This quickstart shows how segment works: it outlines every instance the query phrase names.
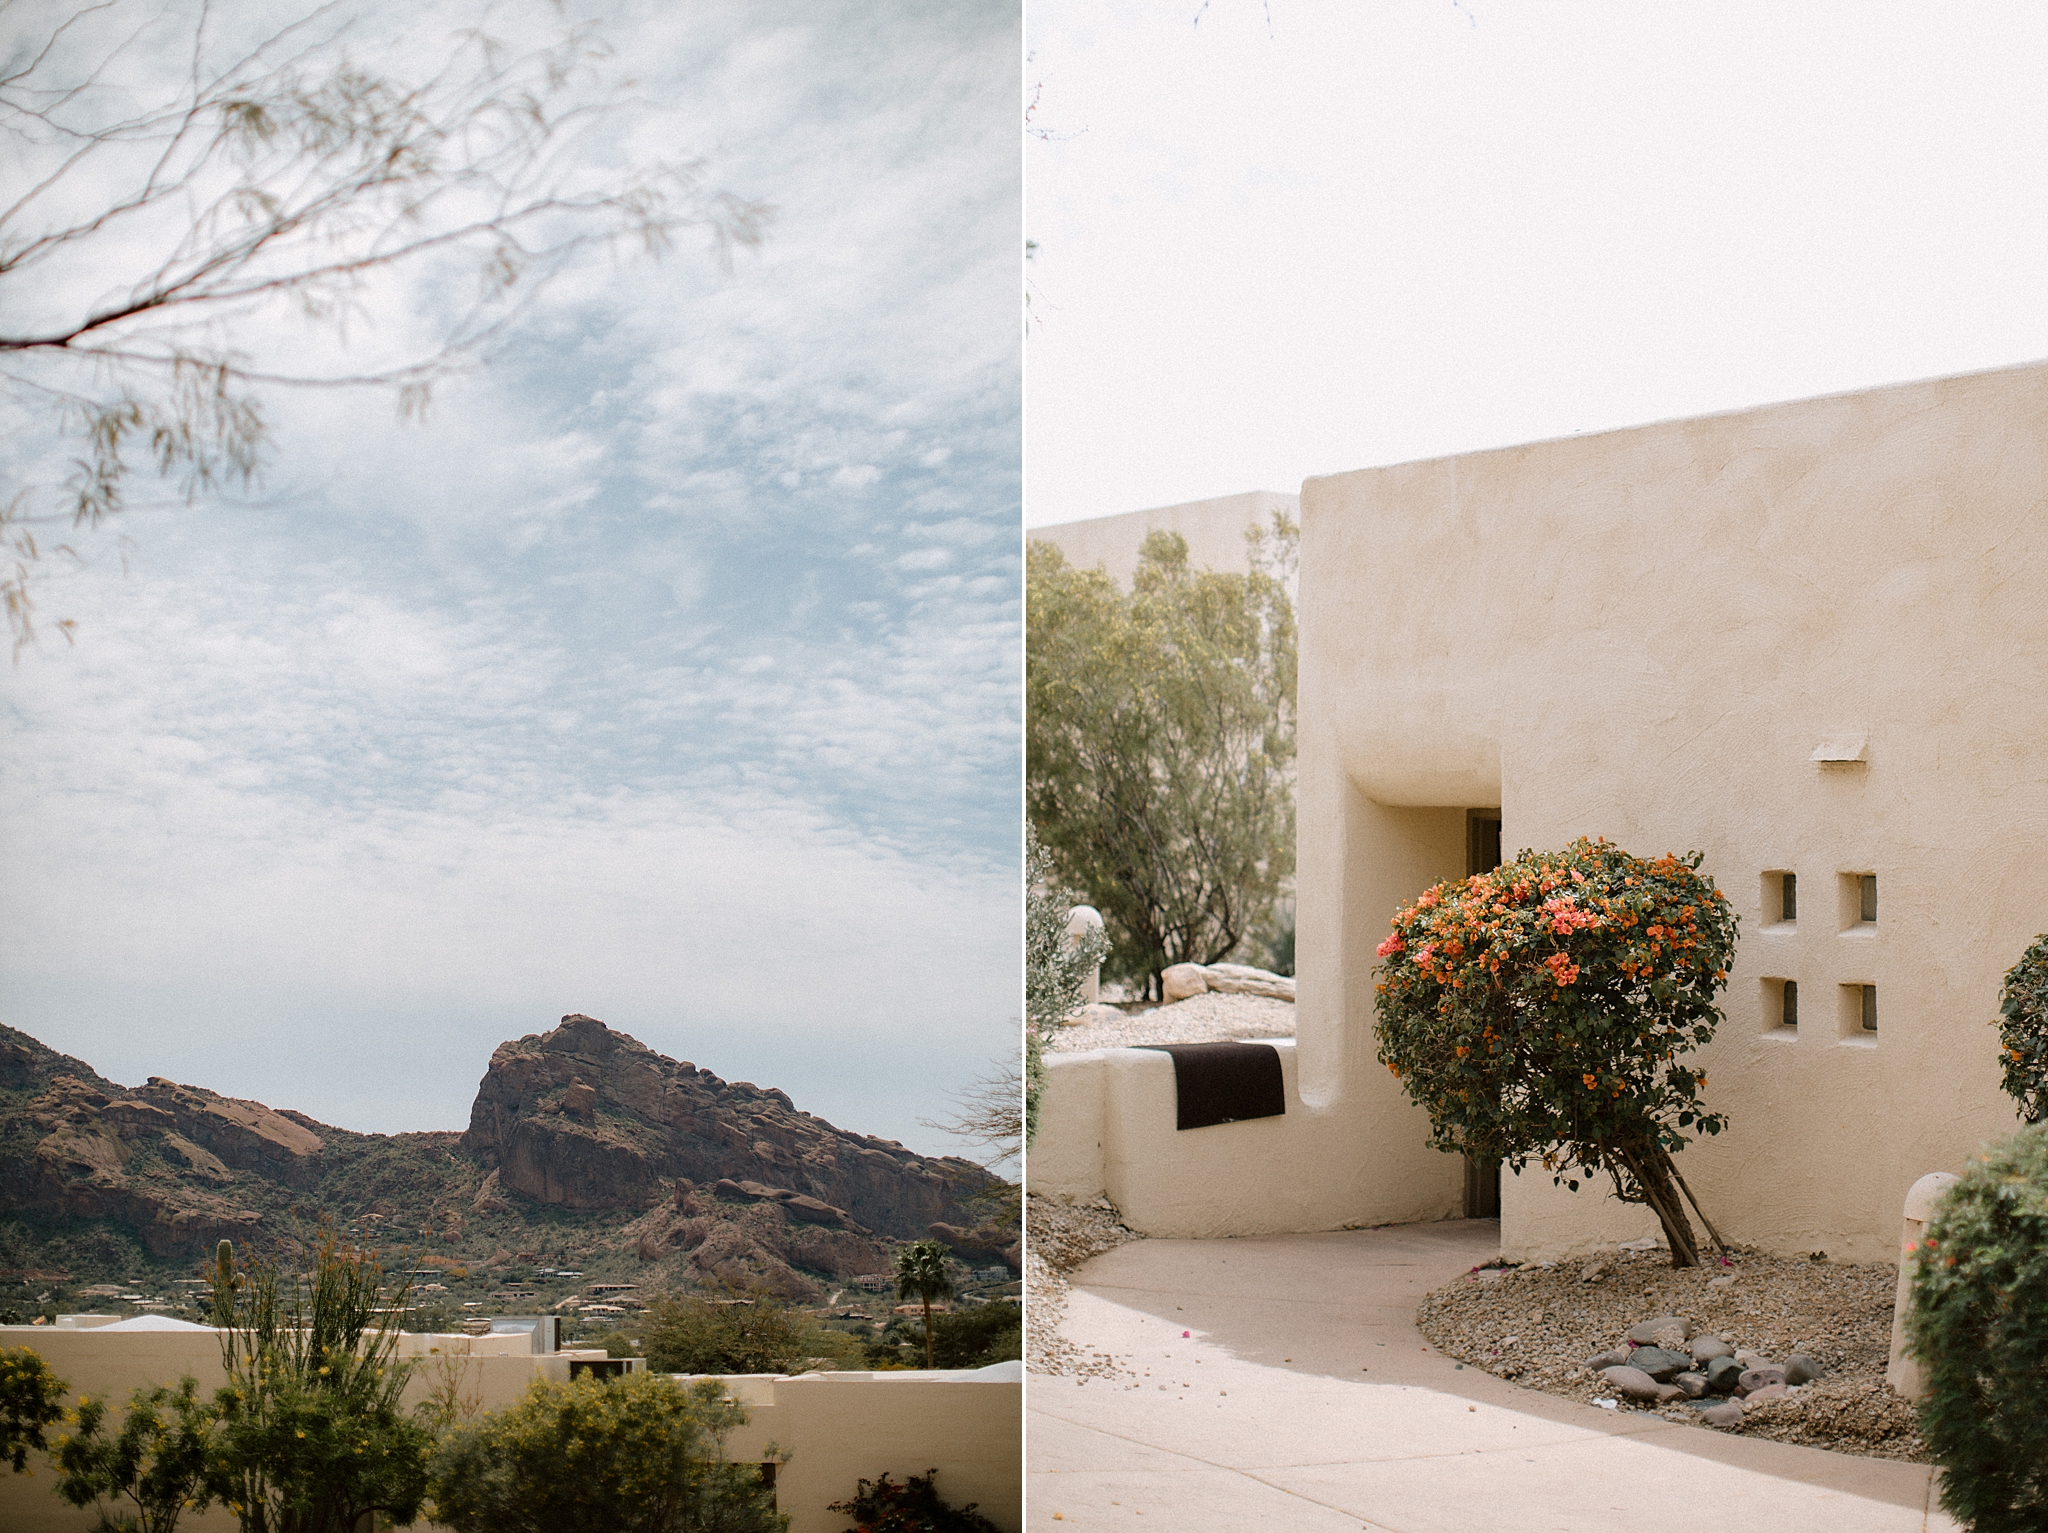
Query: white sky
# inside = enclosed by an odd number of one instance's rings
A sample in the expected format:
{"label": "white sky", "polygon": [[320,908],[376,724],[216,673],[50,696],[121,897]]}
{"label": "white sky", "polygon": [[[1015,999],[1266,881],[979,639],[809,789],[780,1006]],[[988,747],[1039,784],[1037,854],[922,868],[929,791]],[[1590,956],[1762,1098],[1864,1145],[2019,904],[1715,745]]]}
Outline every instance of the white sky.
{"label": "white sky", "polygon": [[1047,524],[1253,489],[1294,491],[1309,476],[2048,357],[2048,10],[2030,4],[1587,0],[1213,0],[1194,26],[1201,0],[1027,0],[1026,28],[1041,139],[1026,148],[1027,232],[1037,243],[1027,369],[1027,525]]}
{"label": "white sky", "polygon": [[[111,536],[83,539],[84,569],[52,563],[41,616],[79,622],[76,647],[50,636],[0,673],[0,1018],[128,1083],[156,1073],[366,1131],[461,1127],[494,1045],[580,1011],[721,1075],[786,1089],[801,1109],[935,1153],[960,1148],[916,1122],[1018,1045],[1021,896],[1017,14],[1011,6],[776,0],[708,7],[594,0],[638,101],[590,147],[600,157],[704,158],[710,180],[780,209],[768,246],[724,273],[687,234],[666,262],[593,260],[547,294],[486,373],[441,392],[425,427],[399,427],[389,397],[273,395],[277,453],[259,494],[124,516],[127,569]],[[449,294],[430,285],[368,292],[364,347],[429,317]],[[551,7],[506,5],[499,17],[548,24]],[[415,35],[438,17],[401,6]]]}

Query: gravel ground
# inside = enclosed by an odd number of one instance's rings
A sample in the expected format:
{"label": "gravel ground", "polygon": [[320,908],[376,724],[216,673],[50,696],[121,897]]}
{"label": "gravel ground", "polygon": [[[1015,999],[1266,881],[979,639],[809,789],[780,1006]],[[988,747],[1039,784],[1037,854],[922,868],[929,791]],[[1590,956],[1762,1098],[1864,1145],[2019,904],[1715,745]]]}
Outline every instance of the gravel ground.
{"label": "gravel ground", "polygon": [[1295,1037],[1295,1006],[1290,1002],[1249,995],[1211,992],[1124,1016],[1119,1022],[1084,1023],[1061,1028],[1047,1043],[1048,1052],[1073,1052],[1147,1044],[1199,1042]]}
{"label": "gravel ground", "polygon": [[[1428,1295],[1417,1314],[1418,1329],[1446,1354],[1527,1387],[1586,1402],[1615,1398],[1615,1390],[1581,1365],[1596,1354],[1621,1344],[1628,1327],[1667,1314],[1781,1364],[1791,1352],[1803,1352],[1821,1365],[1825,1376],[1791,1396],[1759,1403],[1728,1431],[1855,1454],[1928,1462],[1912,1405],[1893,1394],[1884,1382],[1897,1272],[1892,1264],[1842,1265],[1737,1252],[1732,1266],[1673,1270],[1665,1252],[1622,1252],[1609,1249],[1596,1257],[1608,1274],[1594,1282],[1582,1281],[1586,1258],[1551,1265],[1479,1270]],[[1658,1411],[1670,1420],[1697,1423],[1697,1408],[1675,1403]],[[1716,1289],[1710,1282],[1726,1275],[1734,1280]],[[1653,1409],[1621,1400],[1618,1409]]]}
{"label": "gravel ground", "polygon": [[1127,1373],[1110,1354],[1083,1354],[1058,1332],[1070,1284],[1066,1275],[1094,1255],[1142,1237],[1125,1226],[1106,1197],[1086,1205],[1073,1205],[1030,1193],[1026,1201],[1026,1365],[1031,1372],[1069,1376],[1117,1377]]}

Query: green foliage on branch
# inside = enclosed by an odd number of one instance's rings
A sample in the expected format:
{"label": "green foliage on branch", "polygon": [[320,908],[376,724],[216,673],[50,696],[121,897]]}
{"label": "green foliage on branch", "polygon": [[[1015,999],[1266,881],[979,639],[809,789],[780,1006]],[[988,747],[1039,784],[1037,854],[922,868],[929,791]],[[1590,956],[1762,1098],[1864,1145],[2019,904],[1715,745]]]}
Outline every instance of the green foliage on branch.
{"label": "green foliage on branch", "polygon": [[1164,531],[1147,536],[1128,596],[1103,571],[1075,571],[1049,542],[1030,543],[1027,570],[1027,811],[1063,882],[1085,893],[1105,919],[1113,974],[1150,982],[1171,963],[1221,961],[1266,918],[1294,866],[1293,764],[1295,753],[1296,633],[1292,606],[1277,566],[1292,559],[1297,529],[1283,517],[1253,540],[1253,571],[1246,575],[1192,571],[1184,538]]}
{"label": "green foliage on branch", "polygon": [[772,1492],[756,1464],[727,1461],[725,1437],[748,1418],[715,1380],[684,1386],[669,1378],[640,1372],[609,1381],[585,1376],[569,1383],[535,1382],[519,1405],[487,1416],[450,1436],[434,1463],[435,1521],[459,1533],[739,1533],[784,1533],[790,1520],[774,1511]]}
{"label": "green foliage on branch", "polygon": [[845,1533],[998,1533],[996,1524],[978,1512],[978,1502],[957,1509],[947,1505],[935,1489],[936,1468],[921,1476],[913,1475],[899,1485],[885,1472],[874,1481],[859,1480],[855,1497],[828,1505],[829,1511],[854,1518],[855,1526]]}
{"label": "green foliage on branch", "polygon": [[1672,1156],[1695,1134],[1718,1134],[1726,1119],[1702,1105],[1706,1078],[1682,1057],[1710,1040],[1722,1013],[1715,1003],[1733,954],[1738,920],[1710,878],[1698,874],[1700,854],[1643,861],[1607,843],[1579,840],[1562,852],[1529,852],[1491,872],[1434,886],[1393,918],[1393,934],[1379,947],[1378,1055],[1431,1118],[1433,1146],[1520,1169],[1534,1158],[1575,1191],[1574,1169],[1609,1175],[1617,1197],[1657,1212],[1677,1267],[1698,1259]]}
{"label": "green foliage on branch", "polygon": [[0,1455],[16,1474],[25,1471],[28,1453],[47,1449],[46,1428],[60,1420],[63,1414],[62,1400],[68,1388],[36,1352],[27,1348],[0,1348]]}
{"label": "green foliage on branch", "polygon": [[2001,999],[2000,1039],[2003,1089],[2019,1103],[2022,1118],[2031,1124],[2048,1120],[2048,934],[2036,938],[2005,978]]}
{"label": "green foliage on branch", "polygon": [[1926,1389],[1920,1424],[1935,1461],[1943,1466],[1941,1505],[1976,1533],[2033,1533],[2048,1525],[2048,1125],[2028,1125],[1980,1156],[1945,1193],[1917,1251],[1908,1251],[1915,1268],[1906,1325],[1909,1343],[1921,1366]]}
{"label": "green foliage on branch", "polygon": [[1100,931],[1088,931],[1078,943],[1069,938],[1067,929],[1074,901],[1070,895],[1054,886],[1052,861],[1028,820],[1026,826],[1026,918],[1025,1143],[1035,1136],[1039,1102],[1044,1082],[1043,1050],[1046,1039],[1082,1005],[1084,982],[1106,953],[1107,941]]}
{"label": "green foliage on branch", "polygon": [[174,1390],[158,1386],[134,1391],[117,1433],[107,1433],[107,1402],[87,1396],[77,1403],[75,1430],[60,1442],[54,1457],[61,1475],[56,1492],[71,1505],[97,1509],[101,1533],[173,1533],[184,1510],[202,1511],[213,1500],[207,1479],[216,1446],[216,1412],[199,1396],[197,1381],[187,1375]]}

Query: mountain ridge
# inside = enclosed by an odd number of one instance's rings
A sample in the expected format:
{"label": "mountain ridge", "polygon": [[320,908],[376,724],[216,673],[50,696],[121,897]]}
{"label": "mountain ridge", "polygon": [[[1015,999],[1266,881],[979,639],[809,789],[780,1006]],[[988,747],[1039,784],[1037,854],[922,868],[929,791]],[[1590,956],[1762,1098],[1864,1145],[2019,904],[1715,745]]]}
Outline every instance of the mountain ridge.
{"label": "mountain ridge", "polygon": [[886,1266],[885,1245],[935,1234],[963,1251],[1009,1258],[1015,1237],[982,1216],[1006,1184],[969,1160],[922,1156],[895,1142],[839,1128],[795,1107],[785,1091],[725,1080],[689,1062],[670,1059],[591,1017],[570,1013],[552,1029],[499,1044],[480,1081],[467,1130],[370,1135],[158,1076],[129,1089],[13,1027],[0,1026],[0,1267],[49,1266],[55,1246],[132,1243],[156,1264],[194,1261],[222,1237],[243,1242],[288,1239],[311,1218],[404,1241],[424,1258],[491,1266],[548,1249],[658,1267],[650,1278],[814,1298],[826,1283]]}

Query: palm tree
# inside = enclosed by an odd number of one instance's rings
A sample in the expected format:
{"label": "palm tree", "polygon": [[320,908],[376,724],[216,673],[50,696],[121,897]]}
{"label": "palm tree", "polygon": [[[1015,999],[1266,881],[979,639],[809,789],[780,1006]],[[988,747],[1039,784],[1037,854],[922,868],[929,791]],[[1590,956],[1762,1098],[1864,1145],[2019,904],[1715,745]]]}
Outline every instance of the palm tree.
{"label": "palm tree", "polygon": [[924,1334],[928,1368],[934,1367],[931,1305],[934,1299],[948,1298],[954,1293],[954,1287],[946,1268],[946,1248],[936,1240],[921,1240],[898,1250],[895,1263],[896,1292],[900,1299],[918,1298],[923,1304]]}

